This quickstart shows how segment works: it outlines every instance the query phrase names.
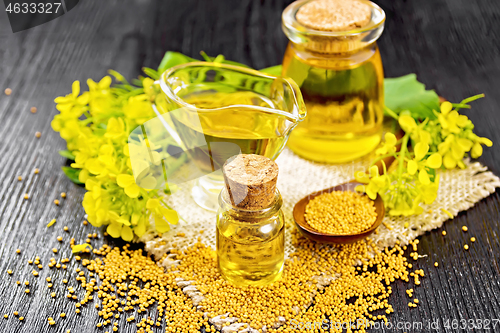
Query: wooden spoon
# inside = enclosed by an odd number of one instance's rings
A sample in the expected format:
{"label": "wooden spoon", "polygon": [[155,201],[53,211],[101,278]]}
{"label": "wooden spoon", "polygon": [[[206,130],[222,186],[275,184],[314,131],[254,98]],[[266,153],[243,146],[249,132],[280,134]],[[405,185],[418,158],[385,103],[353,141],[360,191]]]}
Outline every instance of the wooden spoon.
{"label": "wooden spoon", "polygon": [[293,215],[295,223],[299,231],[305,236],[317,242],[342,244],[353,243],[366,237],[375,231],[381,223],[385,214],[385,208],[382,200],[378,195],[374,201],[373,199],[377,216],[376,220],[370,228],[358,234],[340,235],[336,235],[319,232],[310,227],[306,221],[305,216],[305,209],[310,200],[322,194],[337,191],[351,191],[355,192],[355,187],[362,184],[353,180],[352,182],[342,184],[310,194],[302,199],[294,206]]}

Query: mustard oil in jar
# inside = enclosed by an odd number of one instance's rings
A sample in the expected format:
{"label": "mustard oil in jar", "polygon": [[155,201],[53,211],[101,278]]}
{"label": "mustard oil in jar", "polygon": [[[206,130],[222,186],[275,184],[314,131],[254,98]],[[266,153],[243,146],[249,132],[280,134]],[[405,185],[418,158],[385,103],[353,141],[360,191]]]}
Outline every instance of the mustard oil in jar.
{"label": "mustard oil in jar", "polygon": [[235,285],[242,286],[247,286],[251,285],[256,286],[266,285],[279,280],[282,274],[284,262],[284,218],[281,211],[271,218],[267,217],[260,222],[249,224],[234,217],[227,213],[223,213],[219,214],[217,237],[217,247],[218,265],[221,275],[228,281]]}
{"label": "mustard oil in jar", "polygon": [[284,251],[285,231],[284,216],[281,210],[282,198],[276,187],[278,169],[275,162],[265,157],[258,155],[247,155],[243,154],[229,160],[224,165],[223,170],[225,185],[219,197],[219,209],[217,219],[217,253],[218,267],[221,274],[226,280],[235,285],[242,286],[263,286],[278,280],[282,275],[284,264]]}
{"label": "mustard oil in jar", "polygon": [[[383,112],[383,69],[379,50],[375,42],[382,32],[385,15],[379,7],[369,1],[357,0],[298,0],[291,5],[283,12],[283,28],[290,40],[283,61],[283,75],[295,79],[301,90],[309,116],[291,133],[288,145],[292,150],[302,157],[319,162],[340,163],[351,161],[369,153],[379,144],[382,132]],[[336,7],[340,14],[331,20],[321,20],[326,16],[335,14]],[[328,31],[320,30],[325,22],[329,22],[326,28],[335,30]],[[302,23],[309,25],[304,27],[299,21],[302,16]],[[361,9],[361,13],[348,12]],[[318,11],[323,7],[329,10]]]}

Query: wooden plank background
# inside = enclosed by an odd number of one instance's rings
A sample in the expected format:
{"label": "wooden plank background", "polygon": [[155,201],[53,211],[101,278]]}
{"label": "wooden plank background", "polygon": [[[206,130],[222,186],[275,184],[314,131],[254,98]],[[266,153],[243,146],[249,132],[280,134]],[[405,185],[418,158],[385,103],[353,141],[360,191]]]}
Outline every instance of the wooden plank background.
{"label": "wooden plank background", "polygon": [[[47,275],[59,280],[75,275],[72,264],[65,270],[49,270],[46,265],[54,247],[62,248],[55,239],[59,234],[67,241],[74,236],[79,243],[95,228],[82,225],[84,212],[81,206],[84,190],[67,180],[59,168],[67,162],[56,152],[64,147],[64,141],[50,129],[50,121],[57,112],[52,101],[55,97],[68,93],[74,80],[99,79],[112,67],[130,78],[137,76],[142,66],[156,67],[166,50],[175,50],[197,58],[201,49],[211,55],[224,54],[227,58],[260,68],[280,63],[287,41],[280,28],[280,14],[289,1],[135,0],[81,1],[77,7],[62,17],[36,28],[12,34],[5,11],[0,13],[0,89],[12,88],[12,96],[0,95],[0,295],[0,332],[93,332],[98,319],[92,306],[83,307],[81,315],[74,314],[74,306],[63,297],[65,288],[59,282],[53,285],[58,297],[53,300],[44,280]],[[496,0],[404,0],[378,0],[388,15],[386,29],[379,43],[387,76],[393,77],[415,72],[421,81],[453,101],[482,92],[488,97],[475,103],[468,115],[476,125],[477,134],[493,139],[494,148],[486,149],[481,161],[499,175],[500,156],[500,3]],[[500,320],[499,217],[500,196],[499,191],[445,225],[448,235],[442,238],[440,230],[421,237],[420,253],[430,257],[418,261],[417,266],[428,273],[414,295],[422,301],[417,309],[407,307],[406,285],[397,283],[390,301],[396,312],[389,317],[392,322],[438,322],[438,330],[424,328],[418,332],[466,332],[471,331],[443,327],[446,320]],[[44,266],[39,278],[33,278],[27,260],[39,255]],[[69,315],[51,328],[46,319],[63,311]],[[136,332],[136,325],[127,325],[122,315],[119,332]],[[31,283],[29,296],[14,282],[27,280]],[[463,249],[463,245],[471,235],[478,240],[467,253]],[[53,202],[63,190],[69,195],[58,208]],[[11,313],[16,310],[26,319],[20,323]],[[53,218],[57,218],[57,224],[47,231],[46,224]],[[54,257],[61,258],[71,255],[65,249]],[[500,332],[500,323],[495,330],[477,329],[473,331]],[[113,242],[100,236],[96,244]],[[461,225],[469,226],[468,234],[461,231]],[[35,115],[29,111],[32,106],[39,108]],[[42,133],[41,139],[34,138],[36,130]],[[6,275],[7,268],[15,271],[12,276]],[[69,234],[63,231],[64,224],[70,228]],[[8,321],[3,318],[4,312],[10,315]],[[34,175],[34,168],[39,168],[41,173]],[[18,255],[14,252],[18,247],[23,251]],[[433,266],[435,260],[441,265],[437,268]],[[412,332],[418,330],[391,330]],[[28,193],[29,200],[22,199]]]}

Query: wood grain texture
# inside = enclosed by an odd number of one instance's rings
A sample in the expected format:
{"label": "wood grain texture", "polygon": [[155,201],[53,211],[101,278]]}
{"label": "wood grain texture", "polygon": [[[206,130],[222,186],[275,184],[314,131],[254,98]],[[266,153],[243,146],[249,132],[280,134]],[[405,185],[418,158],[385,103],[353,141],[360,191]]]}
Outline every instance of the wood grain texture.
{"label": "wood grain texture", "polygon": [[[66,161],[56,153],[65,144],[50,128],[50,121],[56,113],[53,102],[54,97],[68,93],[73,80],[99,79],[112,67],[128,77],[137,77],[142,66],[156,67],[166,50],[175,50],[197,58],[201,49],[211,55],[224,54],[227,58],[260,68],[280,63],[287,43],[280,27],[281,12],[290,1],[258,1],[252,0],[230,1],[178,0],[163,1],[145,0],[87,0],[59,19],[23,32],[12,34],[5,12],[0,12],[0,90],[10,87],[13,91],[11,96],[0,95],[0,245],[0,332],[94,332],[98,316],[91,306],[84,307],[80,315],[74,314],[74,305],[63,297],[66,287],[59,282],[67,277],[74,286],[74,267],[71,263],[66,270],[50,270],[46,265],[50,257],[62,258],[70,255],[67,246],[60,246],[55,238],[60,234],[66,243],[72,236],[81,243],[94,228],[82,225],[84,212],[81,206],[84,190],[68,181],[59,169]],[[500,175],[500,115],[498,110],[500,102],[500,5],[497,0],[467,1],[463,0],[403,1],[379,0],[388,17],[385,31],[379,43],[387,76],[392,77],[415,72],[421,81],[453,101],[484,91],[487,98],[474,102],[472,111],[468,112],[479,134],[491,138],[497,145],[486,150],[480,161]],[[421,237],[419,253],[428,255],[414,265],[425,270],[426,276],[414,295],[421,301],[417,309],[408,309],[407,284],[396,283],[390,301],[396,312],[390,316],[391,323],[438,321],[439,329],[380,329],[375,332],[468,332],[473,331],[442,327],[447,319],[500,319],[500,191],[492,195],[444,226],[447,236],[436,230]],[[38,278],[33,277],[27,260],[39,255],[44,266]],[[53,300],[44,280],[48,275],[56,280],[53,290],[59,295]],[[119,332],[136,332],[135,325],[126,324],[122,315]],[[50,316],[55,318],[63,311],[67,313],[66,319],[57,319],[57,325],[51,328],[46,320]],[[27,296],[15,280],[29,280],[31,293]],[[58,208],[52,203],[63,190],[69,194]],[[472,235],[478,239],[467,252],[462,248]],[[11,314],[15,309],[26,319],[21,323]],[[45,225],[54,217],[59,221],[49,230]],[[55,256],[51,251],[52,246],[65,250]],[[29,112],[30,106],[39,107],[36,115]],[[36,131],[43,132],[40,140],[34,137]],[[461,231],[462,224],[470,227],[467,233]],[[113,241],[101,238],[93,244]],[[6,274],[7,268],[14,271],[12,277]],[[69,234],[63,231],[64,224],[70,228]],[[34,167],[40,169],[38,176],[33,173]],[[23,251],[20,255],[15,254],[16,247]],[[4,312],[10,315],[8,320],[3,319]],[[26,192],[30,200],[21,199]]]}

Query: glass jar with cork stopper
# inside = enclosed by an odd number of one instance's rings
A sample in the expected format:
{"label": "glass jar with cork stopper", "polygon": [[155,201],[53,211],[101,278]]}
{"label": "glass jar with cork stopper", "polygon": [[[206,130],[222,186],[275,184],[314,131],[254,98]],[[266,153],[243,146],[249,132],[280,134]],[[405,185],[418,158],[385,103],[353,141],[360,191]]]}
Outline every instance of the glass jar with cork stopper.
{"label": "glass jar with cork stopper", "polygon": [[284,262],[284,216],[281,210],[282,198],[276,187],[278,172],[278,165],[269,158],[260,155],[248,154],[242,154],[228,160],[222,167],[225,185],[219,197],[219,208],[217,218],[217,256],[219,271],[224,278],[233,284],[241,286],[262,286],[273,282],[281,278]]}
{"label": "glass jar with cork stopper", "polygon": [[292,150],[302,157],[319,162],[341,163],[350,161],[367,154],[377,146],[381,140],[384,102],[383,97],[383,69],[379,50],[376,43],[384,28],[385,12],[374,3],[364,0],[299,0],[294,2],[285,9],[282,16],[282,27],[290,41],[284,57],[282,74],[295,80],[301,89],[309,116],[291,134],[288,145]]}

